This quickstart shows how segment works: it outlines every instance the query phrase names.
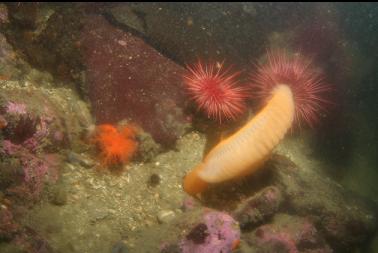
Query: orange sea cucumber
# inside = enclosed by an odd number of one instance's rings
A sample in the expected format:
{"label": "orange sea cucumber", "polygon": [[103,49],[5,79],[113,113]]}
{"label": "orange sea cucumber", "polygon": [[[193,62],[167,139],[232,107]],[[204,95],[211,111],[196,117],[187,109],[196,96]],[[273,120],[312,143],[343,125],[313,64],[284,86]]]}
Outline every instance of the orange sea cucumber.
{"label": "orange sea cucumber", "polygon": [[202,163],[186,176],[184,183],[184,190],[189,194],[194,195],[204,190],[208,183],[218,183],[244,175],[251,173],[261,165],[267,158],[272,150],[280,141],[291,126],[294,119],[294,104],[292,92],[287,85],[282,84],[277,86],[272,93],[272,97],[264,108],[242,128],[228,138],[222,141],[211,150]]}

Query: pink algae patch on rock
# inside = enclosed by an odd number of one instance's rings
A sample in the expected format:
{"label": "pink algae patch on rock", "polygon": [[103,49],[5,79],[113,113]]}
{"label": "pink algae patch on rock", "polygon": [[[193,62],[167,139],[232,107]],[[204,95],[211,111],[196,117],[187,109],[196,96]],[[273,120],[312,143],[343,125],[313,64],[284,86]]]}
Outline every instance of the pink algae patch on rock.
{"label": "pink algae patch on rock", "polygon": [[238,223],[229,215],[227,213],[216,211],[206,210],[199,224],[192,228],[188,234],[180,242],[181,253],[202,253],[231,252],[238,247],[240,240],[240,231]]}
{"label": "pink algae patch on rock", "polygon": [[286,252],[290,253],[311,252],[316,252],[329,253],[333,252],[332,250],[322,236],[310,219],[301,217],[291,216],[284,214],[277,214],[273,219],[272,223],[263,225],[255,229],[254,233],[247,235],[246,239],[247,243],[259,249],[257,252]]}
{"label": "pink algae patch on rock", "polygon": [[185,119],[183,112],[185,93],[182,82],[181,75],[184,69],[162,55],[142,40],[128,32],[124,31],[113,26],[103,17],[95,16],[90,16],[85,19],[80,43],[87,75],[87,83],[88,95],[92,105],[93,112],[98,124],[109,123],[115,123],[124,119],[132,120],[152,135],[157,142],[167,145],[172,144],[178,137],[184,133],[185,125]]}

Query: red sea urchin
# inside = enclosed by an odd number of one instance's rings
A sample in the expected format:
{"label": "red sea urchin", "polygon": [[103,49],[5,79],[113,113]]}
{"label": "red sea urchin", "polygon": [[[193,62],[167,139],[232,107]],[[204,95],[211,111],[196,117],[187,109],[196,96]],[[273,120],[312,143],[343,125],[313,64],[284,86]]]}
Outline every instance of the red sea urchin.
{"label": "red sea urchin", "polygon": [[290,56],[286,51],[283,50],[267,51],[267,59],[265,65],[259,65],[256,72],[252,74],[251,78],[252,82],[252,90],[254,98],[262,99],[265,103],[266,99],[270,99],[274,86],[275,87],[279,84],[284,84],[290,87],[293,95],[295,106],[295,121],[299,126],[303,121],[312,127],[316,123],[319,117],[319,112],[323,110],[328,101],[324,97],[324,93],[330,90],[330,87],[325,84],[320,72],[315,69],[311,61],[300,55],[294,55]]}
{"label": "red sea urchin", "polygon": [[195,102],[197,103],[200,109],[206,112],[208,117],[217,119],[220,122],[225,119],[234,119],[238,116],[243,113],[246,107],[244,99],[247,97],[246,90],[236,84],[236,79],[240,72],[230,73],[230,70],[223,70],[223,64],[204,64],[199,61],[198,63],[193,66],[187,66],[188,72],[184,77],[185,82],[187,89]]}

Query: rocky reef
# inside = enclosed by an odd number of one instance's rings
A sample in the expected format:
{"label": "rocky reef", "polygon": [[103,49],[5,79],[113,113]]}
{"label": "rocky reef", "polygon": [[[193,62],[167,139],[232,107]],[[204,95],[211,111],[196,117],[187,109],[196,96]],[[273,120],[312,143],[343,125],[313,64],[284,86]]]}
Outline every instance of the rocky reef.
{"label": "rocky reef", "polygon": [[[0,8],[0,252],[52,253],[57,252],[111,252],[212,253],[223,252],[286,253],[375,252],[377,241],[377,203],[360,195],[337,182],[345,170],[337,170],[363,152],[353,152],[352,136],[360,148],[362,131],[349,132],[357,125],[340,128],[345,119],[366,119],[364,114],[341,114],[332,117],[331,122],[311,131],[293,135],[289,145],[281,144],[266,164],[256,174],[234,181],[212,186],[197,199],[187,196],[182,189],[182,180],[186,173],[201,161],[210,146],[225,133],[217,130],[229,128],[228,124],[219,126],[197,116],[183,88],[182,74],[186,71],[183,66],[200,58],[210,58],[216,61],[226,58],[248,75],[252,61],[260,61],[266,45],[291,49],[301,48],[303,52],[314,55],[314,61],[322,65],[336,89],[348,79],[357,87],[375,61],[366,61],[363,69],[357,71],[364,57],[345,36],[337,5],[316,3],[310,4],[283,4],[243,3],[227,4],[205,3],[183,3],[176,5],[160,3],[63,4],[45,3],[1,3]],[[122,125],[125,121],[139,128],[136,138],[138,153],[130,160],[125,158],[120,164],[122,173],[114,174],[107,170],[98,170],[102,165],[90,137],[98,124]],[[326,123],[333,111],[342,111],[344,103],[340,101],[328,114],[320,115]],[[374,153],[369,144],[361,150]],[[283,22],[279,15],[290,17]]]}

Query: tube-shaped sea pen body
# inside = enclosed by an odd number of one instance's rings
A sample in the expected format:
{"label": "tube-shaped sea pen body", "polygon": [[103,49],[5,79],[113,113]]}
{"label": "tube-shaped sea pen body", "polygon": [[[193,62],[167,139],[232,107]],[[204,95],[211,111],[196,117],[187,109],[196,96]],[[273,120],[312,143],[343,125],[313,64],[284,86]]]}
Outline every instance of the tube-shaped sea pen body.
{"label": "tube-shaped sea pen body", "polygon": [[189,194],[194,195],[205,190],[208,183],[218,183],[252,173],[266,160],[273,149],[281,140],[291,126],[294,120],[295,108],[293,95],[289,85],[282,84],[278,84],[272,91],[271,97],[261,111],[237,132],[221,142],[212,149],[201,163],[184,178],[184,190]]}

